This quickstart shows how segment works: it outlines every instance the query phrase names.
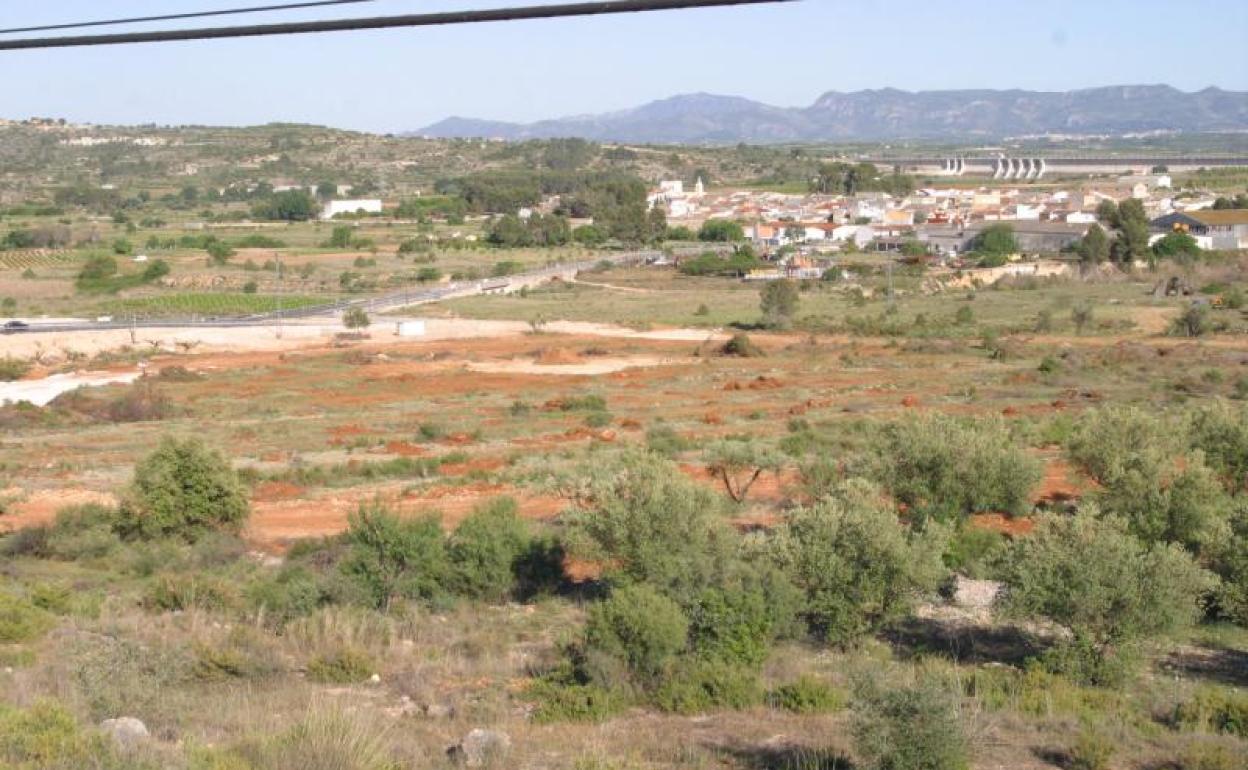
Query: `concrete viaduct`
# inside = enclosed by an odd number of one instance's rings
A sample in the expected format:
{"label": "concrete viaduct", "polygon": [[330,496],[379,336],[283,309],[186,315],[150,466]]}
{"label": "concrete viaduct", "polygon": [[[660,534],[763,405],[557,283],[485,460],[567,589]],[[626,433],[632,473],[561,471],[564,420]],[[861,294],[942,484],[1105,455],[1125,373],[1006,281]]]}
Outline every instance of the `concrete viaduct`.
{"label": "concrete viaduct", "polygon": [[1169,172],[1189,171],[1201,168],[1248,166],[1248,156],[1213,155],[1171,156],[1167,157],[1097,156],[1093,155],[1069,156],[1008,155],[1000,153],[992,156],[967,156],[874,158],[865,160],[881,167],[898,167],[904,172],[946,176],[980,175],[1003,180],[1037,180],[1053,174],[1111,174],[1146,173],[1156,166],[1165,166]]}

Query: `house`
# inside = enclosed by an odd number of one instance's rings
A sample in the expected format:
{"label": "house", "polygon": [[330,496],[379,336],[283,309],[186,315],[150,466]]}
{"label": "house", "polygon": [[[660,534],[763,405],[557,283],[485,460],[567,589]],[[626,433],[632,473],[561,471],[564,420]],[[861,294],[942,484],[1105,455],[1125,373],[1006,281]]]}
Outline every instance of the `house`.
{"label": "house", "polygon": [[352,200],[332,200],[325,203],[320,216],[321,220],[329,220],[340,214],[353,214],[358,212],[371,213],[382,213],[382,201],[378,199],[354,199]]}
{"label": "house", "polygon": [[1165,215],[1152,220],[1149,225],[1154,232],[1163,234],[1176,230],[1187,232],[1200,240],[1208,237],[1209,249],[1248,249],[1248,209],[1236,209],[1220,210],[1202,209],[1196,211],[1176,212]]}

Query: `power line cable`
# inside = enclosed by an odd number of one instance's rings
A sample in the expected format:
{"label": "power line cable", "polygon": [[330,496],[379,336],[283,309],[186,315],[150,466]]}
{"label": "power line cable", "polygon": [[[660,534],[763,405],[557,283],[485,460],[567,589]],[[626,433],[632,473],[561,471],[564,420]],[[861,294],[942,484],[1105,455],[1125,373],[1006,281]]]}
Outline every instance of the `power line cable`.
{"label": "power line cable", "polygon": [[212,39],[359,30],[432,26],[569,17],[787,2],[797,0],[610,0],[601,2],[529,6],[380,17],[341,19],[259,25],[121,33],[81,36],[47,37],[10,40],[0,40],[0,50],[15,50]]}
{"label": "power line cable", "polygon": [[50,25],[0,29],[0,34],[7,34],[23,32],[44,31],[159,21],[274,11],[278,11],[336,5],[355,4],[374,1],[372,0],[317,0],[314,1],[251,7],[140,17],[57,24]]}

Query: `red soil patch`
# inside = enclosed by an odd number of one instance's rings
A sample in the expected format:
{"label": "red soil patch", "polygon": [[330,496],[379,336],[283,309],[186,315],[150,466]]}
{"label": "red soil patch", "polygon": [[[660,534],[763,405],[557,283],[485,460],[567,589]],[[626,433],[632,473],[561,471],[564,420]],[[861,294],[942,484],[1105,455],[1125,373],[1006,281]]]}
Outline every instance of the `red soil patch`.
{"label": "red soil patch", "polygon": [[619,424],[622,429],[631,430],[638,430],[642,428],[642,423],[635,419],[629,418],[625,418],[619,421]]}
{"label": "red soil patch", "polygon": [[1036,503],[1063,503],[1077,500],[1096,485],[1093,481],[1083,476],[1064,459],[1058,456],[1051,456],[1046,459],[1043,477],[1034,497]]}
{"label": "red soil patch", "polygon": [[499,496],[510,495],[516,499],[522,517],[535,520],[552,518],[562,511],[566,503],[562,498],[546,495],[532,495],[508,486],[496,484],[477,484],[433,487],[411,494],[402,494],[404,483],[389,484],[336,491],[323,496],[255,503],[244,535],[262,548],[280,551],[293,540],[334,535],[346,529],[349,515],[362,503],[380,500],[401,516],[412,516],[434,512],[439,513],[444,529],[454,529],[478,504]]}
{"label": "red soil patch", "polygon": [[456,476],[465,475],[472,472],[487,472],[496,470],[507,465],[502,458],[490,458],[482,457],[459,463],[447,463],[440,466],[441,474],[448,476]]}
{"label": "red soil patch", "polygon": [[256,502],[268,502],[293,499],[297,498],[305,492],[303,488],[291,483],[278,481],[267,481],[255,486],[252,495],[252,500]]}
{"label": "red soil patch", "polygon": [[[21,499],[8,505],[6,513],[0,517],[0,532],[11,531],[27,527],[42,525],[53,521],[58,511],[65,507],[88,504],[116,505],[117,500],[112,494],[79,489],[58,489],[31,492]],[[11,497],[20,494],[20,490],[5,490],[5,497]]]}
{"label": "red soil patch", "polygon": [[999,532],[1012,537],[1029,534],[1035,528],[1035,522],[1029,518],[1011,518],[999,513],[983,513],[972,515],[968,520],[969,525],[981,529]]}
{"label": "red soil patch", "polygon": [[348,424],[334,427],[329,429],[329,434],[336,439],[342,439],[347,437],[367,434],[370,431],[357,424]]}
{"label": "red soil patch", "polygon": [[917,396],[911,395],[907,395],[901,399],[901,406],[908,408],[913,408],[919,406],[920,402]]}
{"label": "red soil patch", "polygon": [[409,442],[393,440],[388,442],[383,446],[386,453],[404,456],[421,456],[426,454],[426,450],[422,447]]}

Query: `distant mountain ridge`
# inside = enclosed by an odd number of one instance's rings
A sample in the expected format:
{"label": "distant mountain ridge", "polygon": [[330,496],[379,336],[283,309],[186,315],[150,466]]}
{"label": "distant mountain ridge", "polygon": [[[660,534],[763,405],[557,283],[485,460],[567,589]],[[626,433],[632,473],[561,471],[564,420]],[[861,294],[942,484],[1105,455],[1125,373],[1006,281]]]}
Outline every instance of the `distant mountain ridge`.
{"label": "distant mountain ridge", "polygon": [[1166,85],[1122,85],[1057,92],[1014,90],[958,90],[910,92],[890,88],[846,93],[829,91],[805,108],[777,107],[739,97],[700,93],[674,96],[622,111],[545,120],[527,124],[451,117],[410,134],[437,138],[478,137],[516,140],[561,137],[644,143],[768,143],[806,141],[990,139],[1031,134],[1119,134],[1154,131],[1202,132],[1248,130],[1248,93],[1212,87],[1188,93]]}

